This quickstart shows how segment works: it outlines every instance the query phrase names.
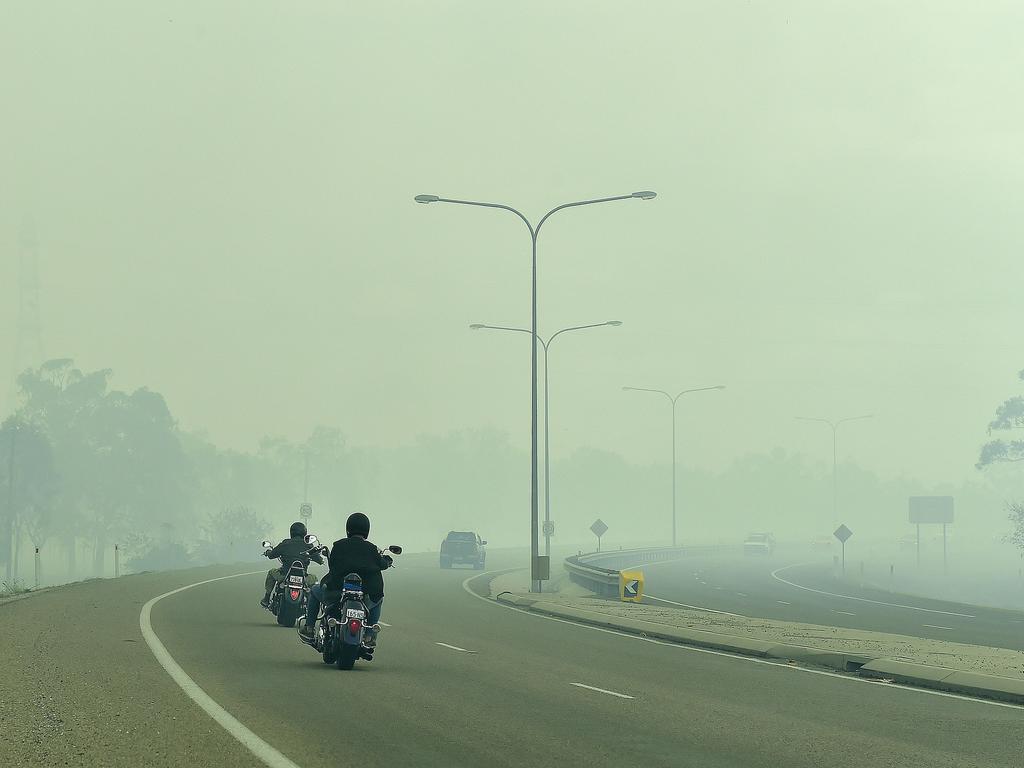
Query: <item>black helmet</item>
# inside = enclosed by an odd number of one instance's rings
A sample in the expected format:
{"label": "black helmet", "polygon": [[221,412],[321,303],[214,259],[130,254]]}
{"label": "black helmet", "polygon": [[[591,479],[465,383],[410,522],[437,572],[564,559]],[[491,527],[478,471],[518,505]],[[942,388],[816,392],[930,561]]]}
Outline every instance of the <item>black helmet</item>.
{"label": "black helmet", "polygon": [[358,535],[364,538],[368,538],[370,527],[370,522],[367,516],[359,511],[349,516],[346,523],[346,532],[348,536]]}
{"label": "black helmet", "polygon": [[300,521],[296,521],[290,527],[290,538],[301,538],[306,536],[307,532],[306,525]]}

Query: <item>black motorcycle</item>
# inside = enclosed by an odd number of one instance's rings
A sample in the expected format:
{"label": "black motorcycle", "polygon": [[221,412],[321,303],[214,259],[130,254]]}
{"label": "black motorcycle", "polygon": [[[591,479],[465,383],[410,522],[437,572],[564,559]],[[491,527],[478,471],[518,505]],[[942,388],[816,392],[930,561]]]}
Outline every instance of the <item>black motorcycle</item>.
{"label": "black motorcycle", "polygon": [[[287,568],[283,579],[275,584],[272,591],[268,610],[276,616],[278,624],[290,628],[294,627],[299,617],[305,615],[309,591],[306,581],[307,575],[307,567],[302,560],[295,559],[289,564],[281,557],[282,566]],[[321,547],[316,535],[307,535],[303,538],[308,547],[306,554],[317,552],[325,557],[329,554],[326,547]],[[262,541],[265,552],[273,548],[270,541]]]}
{"label": "black motorcycle", "polygon": [[[313,637],[312,646],[321,653],[325,664],[335,664],[339,670],[351,670],[358,659],[372,660],[380,624],[368,625],[369,609],[363,589],[361,577],[355,573],[349,573],[344,578],[342,591],[339,600],[324,606]],[[401,555],[402,547],[392,544],[387,551],[394,555]]]}

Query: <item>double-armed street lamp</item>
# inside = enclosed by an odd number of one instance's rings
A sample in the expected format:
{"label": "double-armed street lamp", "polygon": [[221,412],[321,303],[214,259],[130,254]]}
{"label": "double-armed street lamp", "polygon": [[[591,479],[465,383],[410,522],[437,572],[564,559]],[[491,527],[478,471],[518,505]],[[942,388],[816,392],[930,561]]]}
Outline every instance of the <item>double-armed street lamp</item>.
{"label": "double-armed street lamp", "polygon": [[838,492],[837,477],[837,433],[839,425],[849,422],[873,418],[873,413],[859,416],[843,418],[835,421],[818,417],[810,417],[800,416],[794,417],[798,420],[805,421],[818,422],[826,424],[831,428],[833,439],[833,468],[832,472],[833,496],[833,525],[837,526],[841,523],[838,518],[837,503]]}
{"label": "double-armed street lamp", "polygon": [[689,389],[679,392],[674,396],[668,392],[663,390],[624,386],[623,391],[632,391],[649,392],[663,395],[671,402],[672,438],[672,547],[677,546],[677,512],[676,501],[677,495],[676,490],[677,486],[676,453],[676,404],[683,395],[695,392],[719,390],[725,390],[725,385],[712,386]]}
{"label": "double-armed street lamp", "polygon": [[531,373],[531,585],[532,591],[540,591],[541,565],[538,559],[538,432],[537,321],[537,246],[539,234],[546,221],[554,214],[565,209],[615,201],[635,199],[648,200],[655,198],[657,193],[650,191],[639,191],[629,194],[571,202],[557,206],[546,213],[535,227],[526,216],[516,209],[504,204],[447,198],[423,193],[414,198],[417,203],[428,204],[437,202],[505,210],[517,216],[526,226],[530,235],[532,246],[532,304],[530,332],[532,336]]}
{"label": "double-armed street lamp", "polygon": [[[551,522],[550,509],[550,465],[549,430],[549,350],[552,343],[557,337],[565,333],[595,328],[621,326],[623,322],[616,320],[606,322],[568,327],[555,332],[548,339],[536,338],[544,350],[544,444],[545,466],[544,474],[545,498],[544,528],[543,532],[545,543],[545,557],[550,557]],[[528,329],[474,323],[469,326],[472,330],[493,330],[518,332],[530,334]]]}

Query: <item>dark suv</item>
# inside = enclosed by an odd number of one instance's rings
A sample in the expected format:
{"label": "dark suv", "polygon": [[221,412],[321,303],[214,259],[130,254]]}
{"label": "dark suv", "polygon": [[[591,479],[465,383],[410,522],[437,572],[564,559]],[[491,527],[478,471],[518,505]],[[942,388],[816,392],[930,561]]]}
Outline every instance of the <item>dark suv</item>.
{"label": "dark suv", "polygon": [[486,555],[485,546],[487,542],[483,540],[474,532],[458,531],[450,531],[442,543],[440,549],[440,568],[449,569],[455,564],[472,565],[474,569],[480,570],[484,568]]}

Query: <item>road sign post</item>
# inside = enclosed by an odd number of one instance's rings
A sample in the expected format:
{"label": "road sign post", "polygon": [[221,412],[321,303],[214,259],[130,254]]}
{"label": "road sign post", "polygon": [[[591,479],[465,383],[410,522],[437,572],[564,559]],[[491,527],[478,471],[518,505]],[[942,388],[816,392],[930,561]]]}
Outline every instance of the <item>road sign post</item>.
{"label": "road sign post", "polygon": [[597,538],[597,551],[601,552],[601,538],[608,531],[608,526],[599,518],[590,526],[590,530],[594,533]]}
{"label": "road sign post", "polygon": [[842,548],[842,575],[845,576],[845,542],[852,536],[852,532],[845,524],[841,524],[834,533],[834,536],[841,542]]}
{"label": "road sign post", "polygon": [[920,566],[920,524],[941,524],[943,528],[943,562],[944,574],[947,570],[947,525],[954,521],[954,496],[918,496],[909,498],[909,522],[916,525],[917,537],[917,565]]}

